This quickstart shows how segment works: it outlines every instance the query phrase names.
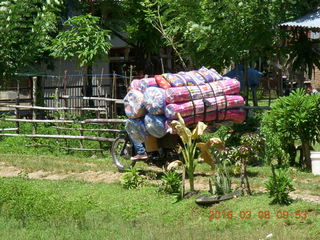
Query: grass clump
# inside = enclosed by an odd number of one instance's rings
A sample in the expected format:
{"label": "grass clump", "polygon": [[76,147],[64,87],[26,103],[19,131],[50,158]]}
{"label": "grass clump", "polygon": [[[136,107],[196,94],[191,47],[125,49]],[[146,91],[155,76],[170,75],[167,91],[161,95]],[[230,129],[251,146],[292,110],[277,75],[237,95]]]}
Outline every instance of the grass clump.
{"label": "grass clump", "polygon": [[132,168],[127,169],[125,174],[123,175],[121,183],[122,186],[127,189],[134,189],[142,186],[144,182],[143,179],[143,178],[140,174],[141,170],[133,167],[130,167]]}
{"label": "grass clump", "polygon": [[280,168],[278,169],[273,170],[273,174],[270,178],[265,184],[266,187],[269,192],[269,197],[273,198],[271,202],[271,204],[289,205],[293,201],[289,195],[290,192],[295,190],[292,183],[292,179],[288,176],[288,170],[281,168]]}

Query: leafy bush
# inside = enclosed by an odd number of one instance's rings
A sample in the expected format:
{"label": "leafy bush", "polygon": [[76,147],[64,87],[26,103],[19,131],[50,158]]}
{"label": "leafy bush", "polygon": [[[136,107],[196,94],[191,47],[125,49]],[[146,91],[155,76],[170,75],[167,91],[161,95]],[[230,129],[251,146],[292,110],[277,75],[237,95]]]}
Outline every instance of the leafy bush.
{"label": "leafy bush", "polygon": [[[267,156],[270,158],[275,155],[280,159],[284,155],[282,151],[279,152],[276,148],[279,147],[286,153],[290,155],[291,159],[295,159],[295,151],[294,144],[296,140],[300,141],[302,145],[303,163],[307,168],[311,169],[310,151],[312,143],[316,142],[317,137],[320,133],[320,94],[306,94],[304,89],[298,89],[286,97],[279,98],[276,102],[271,105],[272,109],[271,111],[264,114],[262,122],[262,133],[265,135],[268,147],[271,147]],[[273,141],[275,137],[277,141]]]}
{"label": "leafy bush", "polygon": [[216,171],[213,177],[213,181],[215,188],[215,193],[219,196],[221,196],[229,193],[232,191],[231,186],[231,178],[229,174],[228,166],[227,166],[229,162],[228,160],[224,160],[216,164]]}
{"label": "leafy bush", "polygon": [[144,177],[140,176],[140,169],[139,169],[132,167],[128,169],[127,169],[125,174],[123,175],[121,183],[122,186],[127,189],[134,189],[139,187],[142,186],[143,182],[143,178]]}
{"label": "leafy bush", "polygon": [[170,194],[179,193],[180,193],[182,184],[181,176],[182,175],[174,171],[167,171],[169,172],[165,172],[161,179],[162,180],[162,184],[160,186],[160,190]]}
{"label": "leafy bush", "polygon": [[273,170],[273,174],[270,178],[265,184],[266,187],[269,192],[269,197],[274,199],[271,202],[271,204],[289,205],[292,201],[292,200],[289,195],[290,191],[294,191],[294,187],[293,186],[292,181],[288,176],[288,170],[286,169],[281,168]]}

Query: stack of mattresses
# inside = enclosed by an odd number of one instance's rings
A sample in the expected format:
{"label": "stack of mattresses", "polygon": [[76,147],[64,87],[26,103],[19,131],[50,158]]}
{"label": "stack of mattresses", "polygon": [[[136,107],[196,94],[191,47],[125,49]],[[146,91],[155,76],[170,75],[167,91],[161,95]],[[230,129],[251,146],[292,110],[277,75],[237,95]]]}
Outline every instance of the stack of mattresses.
{"label": "stack of mattresses", "polygon": [[178,112],[183,117],[187,125],[192,125],[200,121],[208,123],[226,121],[237,123],[242,123],[245,119],[245,112],[239,108],[244,105],[244,99],[239,95],[240,87],[240,83],[236,79],[224,78],[213,69],[208,69],[203,67],[197,71],[181,72],[175,74],[169,73],[161,75],[155,75],[154,78],[146,78],[139,80],[133,80],[131,84],[131,89],[126,96],[124,100],[125,106],[125,111],[128,118],[126,125],[126,129],[133,140],[143,142],[148,135],[160,138],[166,134],[171,121],[178,118]]}

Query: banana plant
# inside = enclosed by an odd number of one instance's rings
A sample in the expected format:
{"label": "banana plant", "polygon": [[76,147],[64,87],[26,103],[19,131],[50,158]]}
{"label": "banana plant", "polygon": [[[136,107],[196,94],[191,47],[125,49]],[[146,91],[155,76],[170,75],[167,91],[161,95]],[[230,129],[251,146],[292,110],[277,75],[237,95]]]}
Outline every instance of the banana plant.
{"label": "banana plant", "polygon": [[188,177],[189,178],[190,190],[192,192],[195,190],[194,185],[194,173],[197,162],[195,158],[196,153],[197,143],[196,141],[198,137],[202,135],[204,131],[207,127],[207,125],[202,122],[198,122],[197,126],[192,131],[186,126],[184,121],[180,114],[178,114],[178,121],[175,120],[171,122],[171,126],[174,131],[179,135],[182,141],[183,145],[181,151],[185,162],[185,166]]}

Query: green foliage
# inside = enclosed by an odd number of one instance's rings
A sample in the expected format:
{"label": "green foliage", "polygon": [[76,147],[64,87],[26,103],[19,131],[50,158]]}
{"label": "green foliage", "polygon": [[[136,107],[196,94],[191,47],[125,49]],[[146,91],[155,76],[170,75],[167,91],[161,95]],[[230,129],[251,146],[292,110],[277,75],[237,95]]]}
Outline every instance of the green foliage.
{"label": "green foliage", "polygon": [[107,54],[111,47],[110,38],[110,31],[101,29],[98,24],[100,20],[99,17],[88,15],[82,15],[73,17],[67,20],[64,24],[67,30],[60,32],[54,40],[53,38],[52,45],[47,48],[52,52],[51,55],[55,57],[62,57],[65,59],[76,57],[80,66],[87,66],[93,63],[97,58],[101,58],[103,55]]}
{"label": "green foliage", "polygon": [[231,178],[229,173],[229,169],[228,164],[229,166],[230,162],[228,159],[223,159],[217,163],[216,164],[216,172],[215,172],[213,177],[213,181],[215,188],[215,194],[218,194],[216,195],[221,196],[229,193],[232,191],[231,186]]}
{"label": "green foliage", "polygon": [[293,186],[292,181],[288,175],[288,170],[286,169],[281,168],[273,170],[273,174],[270,178],[265,184],[266,187],[269,192],[269,197],[272,198],[271,204],[289,205],[292,201],[292,200],[289,195],[290,191],[294,191],[294,187]]}
{"label": "green foliage", "polygon": [[[278,25],[283,22],[299,17],[316,10],[319,4],[318,0],[306,1],[291,1],[275,0],[271,1],[249,0],[245,1],[241,0],[212,1],[204,0],[195,1],[189,0],[178,0],[174,1],[166,0],[145,0],[143,6],[147,13],[147,18],[157,29],[162,28],[162,35],[170,46],[174,46],[182,56],[184,60],[189,62],[189,68],[202,65],[213,66],[221,71],[225,66],[229,66],[231,62],[239,62],[243,60],[250,61],[255,61],[260,57],[269,59],[273,56],[291,52],[291,50],[284,47],[280,44],[286,37],[286,31],[279,29]],[[159,16],[156,7],[160,7]],[[162,26],[158,23],[162,22]]]}
{"label": "green foliage", "polygon": [[171,125],[174,131],[178,132],[177,133],[180,137],[182,141],[181,151],[186,169],[187,174],[189,178],[190,190],[191,192],[194,191],[194,173],[197,163],[195,156],[196,156],[197,146],[197,140],[203,133],[207,126],[207,125],[202,122],[198,122],[197,126],[191,131],[185,124],[184,120],[183,119],[180,114],[179,112],[178,115],[178,121],[175,120],[171,122]]}
{"label": "green foliage", "polygon": [[178,173],[174,171],[167,171],[169,172],[164,172],[164,174],[161,179],[162,180],[162,184],[160,186],[160,190],[165,192],[169,194],[176,194],[181,192],[182,181],[181,178],[181,174]]}
{"label": "green foliage", "polygon": [[143,179],[143,178],[140,174],[141,170],[133,167],[130,167],[132,168],[127,169],[125,174],[123,175],[121,183],[122,186],[127,189],[134,189],[142,186],[144,182]]}
{"label": "green foliage", "polygon": [[[320,94],[306,94],[303,89],[298,89],[286,97],[281,98],[271,105],[272,109],[270,112],[266,112],[263,117],[261,130],[266,138],[267,154],[270,162],[274,156],[280,160],[286,157],[285,153],[290,154],[290,145],[293,145],[296,140],[300,140],[301,143],[309,146],[316,141],[316,137],[320,134]],[[310,152],[304,151],[305,162],[310,156]]]}
{"label": "green foliage", "polygon": [[0,3],[0,73],[7,78],[18,72],[24,70],[29,66],[33,66],[38,59],[44,56],[45,48],[49,43],[53,35],[57,30],[57,14],[61,5],[61,1],[59,0],[52,1],[32,0],[21,0],[17,1],[13,0],[9,0],[5,1],[1,0]]}

